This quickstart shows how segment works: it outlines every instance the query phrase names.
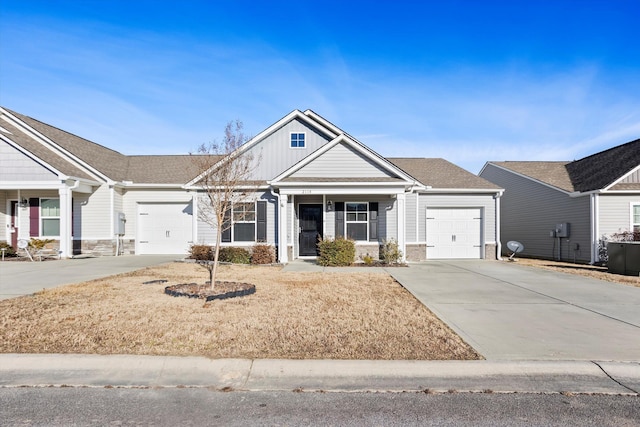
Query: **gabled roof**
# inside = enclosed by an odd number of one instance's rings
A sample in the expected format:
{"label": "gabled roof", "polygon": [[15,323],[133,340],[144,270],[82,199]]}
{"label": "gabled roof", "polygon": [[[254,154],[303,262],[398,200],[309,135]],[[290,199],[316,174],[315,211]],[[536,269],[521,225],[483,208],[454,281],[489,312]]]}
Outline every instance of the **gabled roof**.
{"label": "gabled roof", "polygon": [[[127,163],[126,158],[123,154],[100,145],[27,116],[15,112],[5,108],[10,113],[32,128],[82,161],[113,180],[122,180],[126,172]],[[42,160],[48,161],[56,154],[52,153]]]}
{"label": "gabled roof", "polygon": [[39,143],[8,122],[3,120],[0,124],[3,128],[10,132],[10,134],[2,132],[0,136],[7,139],[22,151],[31,154],[40,163],[45,167],[55,169],[51,172],[63,174],[69,177],[74,177],[89,180],[93,180],[93,178],[70,162],[57,155],[43,145]]}
{"label": "gabled roof", "polygon": [[489,162],[492,164],[536,180],[567,192],[573,192],[574,188],[566,166],[569,163],[565,161],[505,161],[501,162]]}
{"label": "gabled roof", "polygon": [[567,192],[585,192],[608,189],[615,184],[615,190],[640,190],[640,183],[616,183],[640,167],[640,139],[632,141],[572,162],[519,161],[489,162],[489,163],[539,181]]}
{"label": "gabled roof", "polygon": [[[302,170],[308,165],[317,160],[340,144],[344,144],[347,147],[356,155],[370,163],[372,167],[381,173],[388,175],[386,180],[378,180],[382,177],[376,174],[369,177],[364,176],[356,178],[360,181],[375,182],[396,182],[407,185],[413,185],[415,180],[405,172],[358,141],[351,137],[345,134],[340,135],[282,173],[271,181],[273,183],[294,181],[295,182],[311,182],[290,177]],[[338,179],[344,182],[351,182],[354,177],[345,172],[344,177]],[[317,178],[324,179],[324,177],[317,176],[311,178]]]}
{"label": "gabled roof", "polygon": [[[571,178],[575,191],[584,192],[603,189],[613,184],[618,180],[633,170],[640,166],[640,139],[635,140],[615,147],[570,163],[567,166],[567,170]],[[640,189],[639,185],[636,189]]]}
{"label": "gabled roof", "polygon": [[386,158],[392,163],[403,170],[421,183],[434,189],[481,189],[500,190],[500,187],[490,182],[485,179],[471,173],[460,167],[441,158]]}

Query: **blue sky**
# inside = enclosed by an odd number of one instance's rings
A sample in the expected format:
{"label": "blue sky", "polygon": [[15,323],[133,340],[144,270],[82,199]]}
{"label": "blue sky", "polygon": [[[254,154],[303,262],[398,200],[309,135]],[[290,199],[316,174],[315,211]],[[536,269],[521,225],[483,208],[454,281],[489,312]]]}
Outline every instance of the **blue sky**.
{"label": "blue sky", "polygon": [[323,2],[181,1],[20,1],[0,3],[0,104],[126,154],[180,154],[194,151],[200,144],[219,139],[228,120],[241,119],[248,134],[255,135],[294,109],[312,109],[384,156],[443,157],[477,174],[486,160],[573,160],[640,137],[640,45],[637,41],[638,0],[438,1],[327,1]]}

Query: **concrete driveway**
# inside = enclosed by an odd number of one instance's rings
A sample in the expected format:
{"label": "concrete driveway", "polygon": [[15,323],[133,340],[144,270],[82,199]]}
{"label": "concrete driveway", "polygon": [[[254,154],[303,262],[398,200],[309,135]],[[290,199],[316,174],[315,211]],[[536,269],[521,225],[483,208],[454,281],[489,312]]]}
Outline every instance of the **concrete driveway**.
{"label": "concrete driveway", "polygon": [[103,257],[54,260],[39,262],[19,261],[8,261],[0,262],[0,300],[24,295],[28,295],[46,288],[51,288],[72,283],[76,283],[131,271],[183,258],[185,255],[141,255],[137,256]]}
{"label": "concrete driveway", "polygon": [[611,283],[577,276],[521,266],[516,263],[478,260],[461,261],[431,261],[412,265],[408,268],[391,268],[387,271],[422,302],[489,360],[549,360],[640,361],[640,288]]}

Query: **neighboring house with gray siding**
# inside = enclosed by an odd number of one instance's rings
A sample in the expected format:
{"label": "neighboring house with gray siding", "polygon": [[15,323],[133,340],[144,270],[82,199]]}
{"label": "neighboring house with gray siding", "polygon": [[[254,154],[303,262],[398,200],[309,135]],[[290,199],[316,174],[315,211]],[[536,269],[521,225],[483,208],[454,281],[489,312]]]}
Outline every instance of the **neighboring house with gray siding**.
{"label": "neighboring house with gray siding", "polygon": [[[276,246],[279,262],[316,255],[316,239],[346,236],[355,240],[358,254],[377,256],[380,242],[395,239],[408,260],[448,258],[495,258],[499,248],[499,228],[496,216],[502,192],[501,188],[442,159],[408,158],[384,158],[314,112],[294,110],[242,146],[236,155],[252,157],[253,165],[245,203],[235,206],[245,214],[223,234],[223,245],[249,248],[259,241]],[[201,219],[206,197],[199,186],[198,174],[191,156],[127,156],[39,121],[0,107],[0,219],[7,225],[0,238],[14,245],[19,238],[50,238],[56,241],[64,258],[83,253],[110,255],[123,254],[186,253],[191,243],[213,244],[216,229]]]}
{"label": "neighboring house with gray siding", "polygon": [[[596,263],[599,259],[598,246],[602,237],[625,231],[640,231],[640,139],[571,162],[517,161],[488,162],[478,175],[506,189],[501,201],[500,223],[503,245],[510,240],[520,241],[526,247],[522,255],[569,261]],[[567,237],[563,236],[562,230],[556,233],[556,225],[568,223]]]}

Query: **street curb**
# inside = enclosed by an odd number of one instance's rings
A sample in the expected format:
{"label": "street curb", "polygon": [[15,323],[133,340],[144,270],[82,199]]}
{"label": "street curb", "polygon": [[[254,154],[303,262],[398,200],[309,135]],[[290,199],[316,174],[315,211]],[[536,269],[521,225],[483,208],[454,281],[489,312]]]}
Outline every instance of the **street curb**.
{"label": "street curb", "polygon": [[114,355],[88,355],[0,354],[0,387],[44,386],[105,387],[207,387],[220,390],[277,391],[281,390],[354,392],[359,391],[487,392],[504,393],[593,393],[635,395],[640,394],[640,362],[540,361],[404,361],[241,359],[209,359],[202,357],[181,357]]}

